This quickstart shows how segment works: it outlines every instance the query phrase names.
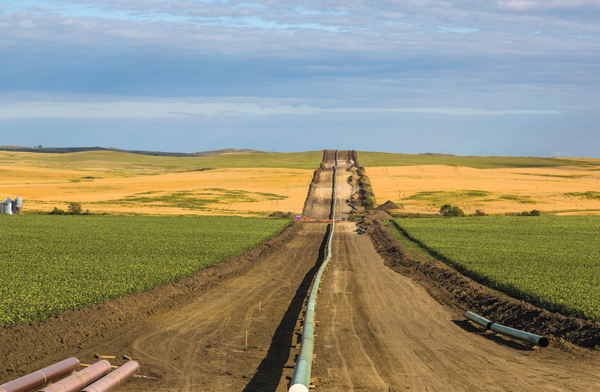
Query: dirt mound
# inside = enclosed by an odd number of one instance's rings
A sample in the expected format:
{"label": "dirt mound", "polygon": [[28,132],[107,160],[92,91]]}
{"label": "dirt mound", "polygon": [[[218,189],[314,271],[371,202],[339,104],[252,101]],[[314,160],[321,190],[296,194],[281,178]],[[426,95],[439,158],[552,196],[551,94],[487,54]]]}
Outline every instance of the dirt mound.
{"label": "dirt mound", "polygon": [[291,212],[289,212],[285,213],[280,211],[276,211],[269,215],[269,217],[282,218],[287,218],[294,219],[296,215]]}
{"label": "dirt mound", "polygon": [[390,200],[387,201],[387,202],[373,209],[376,210],[398,210],[400,209],[395,203]]}
{"label": "dirt mound", "polygon": [[366,219],[358,225],[366,229],[378,251],[389,267],[418,281],[439,302],[463,311],[470,310],[494,322],[548,337],[553,345],[564,346],[564,340],[583,347],[593,348],[600,345],[600,323],[567,316],[541,309],[521,300],[494,293],[488,288],[465,276],[440,261],[419,262],[411,258],[403,247],[381,223]]}
{"label": "dirt mound", "polygon": [[374,221],[390,220],[394,218],[393,217],[384,211],[372,211],[366,215],[365,218]]}

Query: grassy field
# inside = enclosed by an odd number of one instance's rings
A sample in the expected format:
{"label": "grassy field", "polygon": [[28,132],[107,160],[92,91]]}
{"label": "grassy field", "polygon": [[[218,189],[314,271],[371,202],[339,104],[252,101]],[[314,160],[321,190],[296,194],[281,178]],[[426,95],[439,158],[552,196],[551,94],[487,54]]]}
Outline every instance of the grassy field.
{"label": "grassy field", "polygon": [[560,166],[577,166],[598,168],[600,165],[600,159],[574,158],[565,159],[561,158],[525,157],[514,157],[492,156],[487,157],[471,156],[436,155],[420,154],[407,154],[372,152],[359,152],[359,160],[361,165],[365,167],[421,166],[430,165],[442,165],[467,167],[480,169],[511,168],[551,167]]}
{"label": "grassy field", "polygon": [[404,230],[409,237],[460,271],[495,289],[525,300],[543,308],[600,322],[600,246],[597,239],[600,235],[600,217],[573,217],[569,216],[515,217],[489,216],[483,217],[440,219],[395,219],[395,223]]}
{"label": "grassy field", "polygon": [[9,215],[0,215],[0,229],[4,234],[0,240],[2,255],[0,262],[0,325],[38,321],[54,313],[86,306],[184,278],[215,263],[244,252],[281,232],[291,221],[286,219],[268,219],[229,217],[133,217]]}
{"label": "grassy field", "polygon": [[152,156],[108,151],[95,151],[60,154],[13,152],[0,151],[0,166],[16,166],[89,172],[100,173],[105,177],[160,174],[195,171],[207,169],[240,168],[281,168],[315,170],[320,164],[323,152],[315,151],[292,153],[225,154],[195,157]]}

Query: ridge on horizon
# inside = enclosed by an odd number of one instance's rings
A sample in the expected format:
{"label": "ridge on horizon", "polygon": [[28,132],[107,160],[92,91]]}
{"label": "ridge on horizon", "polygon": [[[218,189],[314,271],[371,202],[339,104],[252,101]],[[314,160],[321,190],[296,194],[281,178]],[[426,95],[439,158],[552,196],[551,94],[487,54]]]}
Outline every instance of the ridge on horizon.
{"label": "ridge on horizon", "polygon": [[60,154],[91,151],[107,151],[127,153],[156,156],[170,156],[193,157],[226,154],[239,154],[262,153],[268,153],[272,151],[267,151],[252,149],[242,149],[230,148],[197,152],[188,153],[178,152],[147,151],[145,150],[129,150],[110,147],[50,147],[46,148],[15,146],[0,146],[0,151],[24,152],[43,153],[55,153]]}

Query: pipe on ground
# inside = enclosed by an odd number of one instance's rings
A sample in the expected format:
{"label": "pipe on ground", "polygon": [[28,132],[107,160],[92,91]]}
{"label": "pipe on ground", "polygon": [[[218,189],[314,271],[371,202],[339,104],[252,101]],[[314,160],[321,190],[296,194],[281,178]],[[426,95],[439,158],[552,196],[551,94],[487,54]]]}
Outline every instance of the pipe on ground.
{"label": "pipe on ground", "polygon": [[81,390],[81,392],[112,392],[129,380],[139,371],[139,364],[135,361],[129,361],[124,365],[116,369],[96,382]]}
{"label": "pipe on ground", "polygon": [[310,382],[312,367],[314,340],[314,330],[315,326],[314,313],[318,291],[323,273],[331,258],[331,251],[332,239],[335,228],[336,190],[337,162],[337,149],[335,155],[335,165],[333,168],[332,215],[332,228],[328,238],[326,258],[319,269],[315,278],[313,284],[307,303],[300,350],[290,385],[289,392],[308,392],[310,388]]}
{"label": "pipe on ground", "polygon": [[104,376],[110,372],[111,368],[110,362],[106,360],[102,360],[90,366],[56,383],[50,385],[41,390],[40,392],[76,392]]}
{"label": "pipe on ground", "polygon": [[77,358],[73,357],[60,362],[20,378],[1,385],[0,386],[0,392],[29,392],[74,371],[81,365]]}
{"label": "pipe on ground", "polygon": [[505,326],[498,324],[492,322],[474,313],[467,311],[465,313],[465,317],[488,330],[525,342],[542,347],[549,347],[549,341],[546,337],[526,332]]}

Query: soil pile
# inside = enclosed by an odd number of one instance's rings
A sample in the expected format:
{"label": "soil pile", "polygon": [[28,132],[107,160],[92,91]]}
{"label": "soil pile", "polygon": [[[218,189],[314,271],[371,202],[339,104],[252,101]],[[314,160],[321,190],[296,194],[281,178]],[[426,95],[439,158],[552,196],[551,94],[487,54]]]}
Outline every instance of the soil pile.
{"label": "soil pile", "polygon": [[486,287],[467,277],[440,261],[419,262],[410,257],[403,247],[382,224],[365,218],[359,225],[367,231],[379,253],[389,267],[418,281],[439,302],[463,311],[470,310],[494,322],[548,337],[553,345],[565,347],[564,340],[580,346],[592,348],[600,345],[600,323],[563,315],[536,307],[529,303],[504,295],[496,294]]}
{"label": "soil pile", "polygon": [[395,203],[390,200],[387,201],[387,202],[373,209],[376,210],[398,210],[400,209]]}
{"label": "soil pile", "polygon": [[372,211],[366,215],[365,218],[374,221],[390,220],[394,218],[393,217],[384,211]]}

